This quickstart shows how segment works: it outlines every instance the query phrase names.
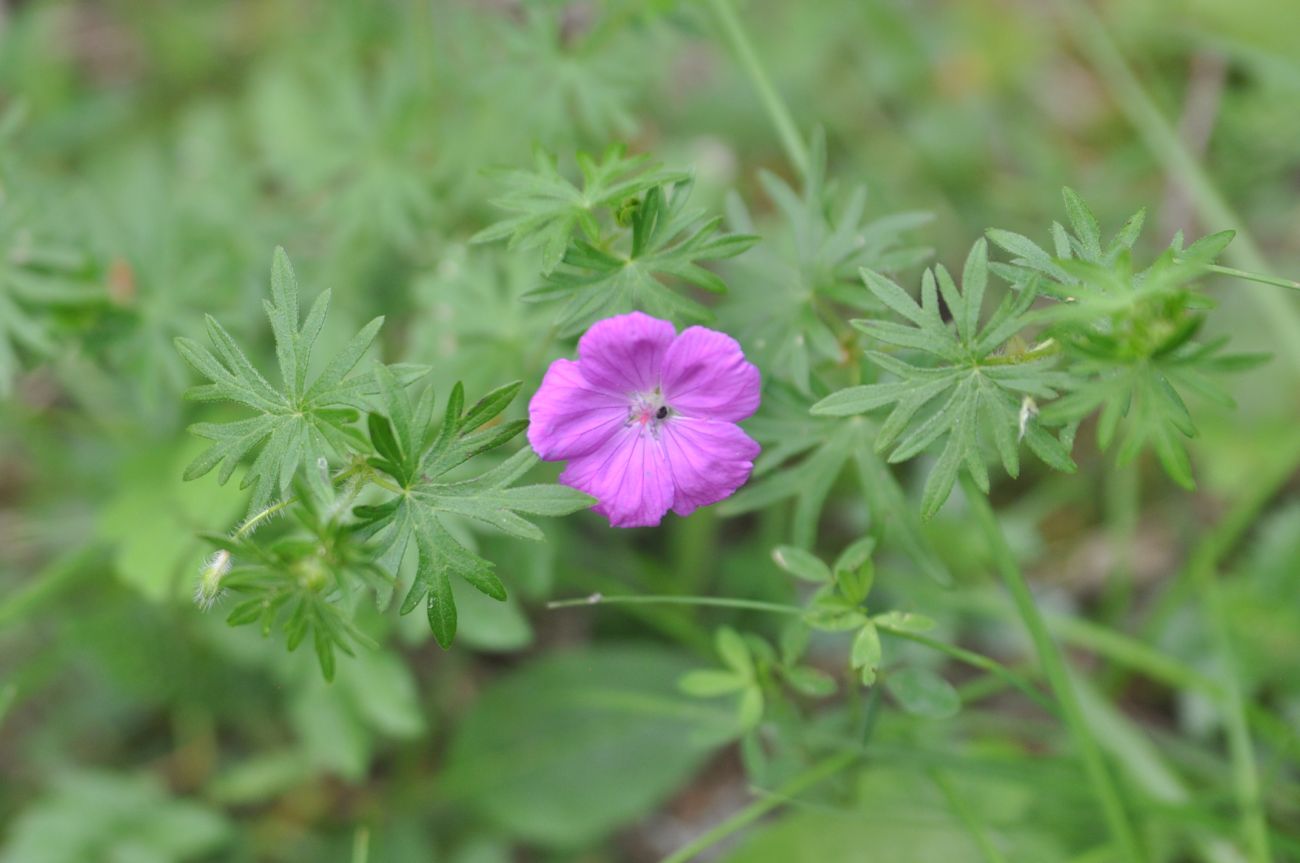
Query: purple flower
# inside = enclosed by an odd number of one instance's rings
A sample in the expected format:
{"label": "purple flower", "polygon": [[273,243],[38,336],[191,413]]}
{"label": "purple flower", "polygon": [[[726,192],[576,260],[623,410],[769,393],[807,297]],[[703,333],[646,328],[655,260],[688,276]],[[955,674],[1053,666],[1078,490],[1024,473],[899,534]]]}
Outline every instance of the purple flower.
{"label": "purple flower", "polygon": [[672,323],[635,312],[598,321],[579,340],[577,362],[561,358],[552,363],[529,406],[528,440],[541,459],[569,461],[559,480],[599,499],[594,509],[617,527],[657,526],[669,508],[681,516],[730,496],[748,479],[760,447],[735,424],[753,414],[760,401],[759,369],[747,362],[737,341],[722,333],[695,325],[677,334]]}

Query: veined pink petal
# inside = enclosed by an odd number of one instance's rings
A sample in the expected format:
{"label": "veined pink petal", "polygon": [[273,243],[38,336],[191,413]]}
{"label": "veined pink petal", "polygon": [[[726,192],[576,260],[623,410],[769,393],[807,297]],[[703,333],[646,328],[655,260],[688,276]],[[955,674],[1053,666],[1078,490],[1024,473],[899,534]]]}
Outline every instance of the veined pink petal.
{"label": "veined pink petal", "polygon": [[527,433],[529,442],[540,458],[547,460],[563,460],[581,457],[599,448],[614,434],[624,429],[628,417],[629,403],[626,397],[593,387],[586,380],[578,363],[565,359],[557,359],[549,367],[537,392],[529,403],[529,425]]}
{"label": "veined pink petal", "polygon": [[597,497],[595,509],[617,527],[657,526],[670,508],[682,516],[732,495],[749,478],[760,447],[735,424],[757,410],[762,382],[757,367],[746,361],[738,343],[726,334],[693,326],[678,336],[671,323],[636,312],[596,322],[579,341],[579,361],[554,361],[530,404],[529,442],[542,459],[569,461],[559,481]]}
{"label": "veined pink petal", "polygon": [[602,448],[569,462],[559,478],[561,482],[596,497],[600,503],[592,509],[607,517],[613,527],[657,526],[674,502],[673,480],[660,445],[649,432],[641,428],[629,427],[610,438]]}
{"label": "veined pink petal", "polygon": [[680,516],[686,516],[699,507],[715,503],[729,496],[748,480],[760,446],[732,422],[676,416],[662,426],[660,437],[675,492],[672,510]]}
{"label": "veined pink petal", "polygon": [[598,321],[579,339],[578,350],[583,375],[591,385],[617,393],[647,392],[659,385],[661,366],[677,331],[670,322],[656,319],[639,311]]}
{"label": "veined pink petal", "polygon": [[736,422],[751,416],[759,405],[761,385],[760,373],[754,365],[746,361],[740,346],[735,339],[722,333],[694,325],[682,332],[668,349],[662,365],[662,382],[665,400],[675,412],[689,416]]}

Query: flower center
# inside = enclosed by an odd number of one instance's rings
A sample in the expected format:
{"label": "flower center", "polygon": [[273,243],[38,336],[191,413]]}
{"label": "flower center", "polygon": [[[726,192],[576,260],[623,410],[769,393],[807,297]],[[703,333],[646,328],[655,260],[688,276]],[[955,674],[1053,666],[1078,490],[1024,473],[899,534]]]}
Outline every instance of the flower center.
{"label": "flower center", "polygon": [[647,393],[638,393],[633,395],[629,408],[628,425],[650,430],[652,434],[658,435],[658,427],[672,415],[672,408],[664,402],[662,390],[657,387],[652,391]]}

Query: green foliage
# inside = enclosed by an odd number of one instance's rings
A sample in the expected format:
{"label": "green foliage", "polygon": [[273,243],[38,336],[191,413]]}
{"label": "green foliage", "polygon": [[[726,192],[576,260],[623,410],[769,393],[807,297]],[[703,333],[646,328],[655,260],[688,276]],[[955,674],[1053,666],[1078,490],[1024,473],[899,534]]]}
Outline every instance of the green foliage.
{"label": "green foliage", "polygon": [[[517,0],[461,3],[206,3],[7,3],[0,19],[0,861],[36,861],[616,861],[1091,860],[1127,857],[1089,780],[1113,775],[1143,863],[1297,858],[1297,550],[1295,392],[1300,323],[1293,293],[1300,144],[1291,0],[1180,3],[1174,41],[1165,4],[1059,2],[1052,17],[957,3]],[[610,531],[596,517],[539,520],[589,505],[526,452],[520,418],[544,371],[590,320],[636,308],[736,336],[763,378],[763,406],[741,426],[763,446],[753,477],[731,500],[653,529]],[[1029,643],[991,577],[1025,574],[1018,611],[1052,605]],[[1040,434],[1079,462],[1078,477],[1046,469],[1024,452]],[[266,263],[277,243],[293,250],[302,297],[279,259],[263,317]],[[1225,340],[1291,359],[1226,379],[1257,360],[1235,355]],[[1088,204],[1067,189],[1062,216],[1043,176],[1086,183]],[[982,227],[994,260],[957,272]],[[954,458],[966,499],[937,505]],[[1186,244],[1175,230],[1237,228]],[[1169,126],[1183,98],[1187,136]],[[175,339],[203,366],[196,380]]]}
{"label": "green foliage", "polygon": [[101,541],[113,549],[112,560],[116,576],[152,602],[166,602],[191,596],[194,577],[202,568],[209,550],[198,534],[213,525],[239,518],[247,501],[234,485],[219,486],[214,477],[188,483],[181,480],[182,471],[204,445],[199,441],[188,439],[182,447],[168,447],[145,453],[123,463],[114,479],[115,490],[98,514],[95,530]]}
{"label": "green foliage", "polygon": [[[288,775],[299,777],[324,769],[353,781],[362,780],[374,758],[387,741],[415,740],[428,731],[428,723],[412,671],[397,657],[385,652],[363,651],[354,660],[339,665],[335,679],[328,683],[315,674],[299,674],[289,682],[294,691],[288,708],[298,743],[295,753],[296,769]],[[227,774],[224,780],[227,793],[257,794],[258,777],[247,775],[260,766],[244,764],[243,776]],[[273,782],[276,773],[261,766],[264,777],[269,771]]]}
{"label": "green foliage", "polygon": [[[1008,294],[982,328],[980,316],[988,274],[987,249],[981,240],[972,248],[963,272],[961,289],[942,265],[924,275],[919,305],[897,284],[867,269],[861,275],[869,290],[886,306],[909,321],[907,325],[881,320],[856,320],[852,323],[878,343],[922,355],[925,364],[916,364],[879,351],[868,351],[868,359],[899,380],[848,388],[821,400],[811,408],[813,414],[843,416],[893,406],[875,439],[876,451],[890,449],[889,462],[908,461],[942,440],[941,453],[927,479],[921,505],[924,517],[932,516],[948,497],[960,470],[966,469],[986,493],[990,487],[982,445],[990,438],[1007,472],[1013,477],[1019,474],[1018,440],[1023,440],[1043,461],[1060,470],[1075,470],[1068,447],[1023,414],[1034,399],[1053,399],[1070,378],[1056,369],[1057,359],[1048,347],[1008,352],[1005,344],[1026,326],[1024,318],[1036,294],[1032,281],[1017,294]],[[945,323],[939,310],[940,293],[955,323]]]}
{"label": "green foliage", "polygon": [[400,608],[405,615],[424,599],[430,628],[443,648],[450,646],[457,630],[457,613],[451,585],[452,575],[462,578],[480,592],[498,601],[506,600],[506,588],[488,562],[460,544],[442,522],[447,517],[466,517],[522,539],[542,540],[542,531],[520,515],[560,516],[589,507],[594,502],[589,496],[568,487],[553,485],[513,485],[538,459],[526,448],[480,476],[466,480],[447,476],[472,457],[501,446],[522,431],[527,421],[493,423],[519,392],[520,383],[509,384],[491,392],[465,411],[461,385],[454,387],[448,398],[441,427],[433,425],[433,390],[429,387],[415,404],[394,374],[382,368],[376,372],[386,414],[369,414],[370,441],[376,455],[368,460],[371,466],[394,481],[393,497],[384,503],[359,507],[355,510],[368,534],[377,535],[391,548],[394,569],[413,538],[419,559],[415,579]]}
{"label": "green foliage", "polygon": [[629,309],[641,309],[655,316],[700,321],[712,318],[708,308],[666,287],[661,280],[668,278],[715,293],[725,293],[726,285],[720,278],[699,263],[736,256],[754,244],[758,237],[718,233],[721,217],[706,219],[698,212],[687,208],[693,183],[685,180],[648,189],[640,199],[626,200],[616,215],[616,222],[631,227],[630,246],[625,253],[581,239],[575,240],[558,267],[548,276],[546,285],[524,297],[531,302],[571,297],[557,324],[563,334],[570,334],[588,322]]}
{"label": "green foliage", "polygon": [[[805,660],[812,634],[849,634],[845,665],[862,686],[873,687],[885,660],[880,632],[904,636],[932,629],[934,622],[920,615],[894,611],[871,613],[866,602],[875,581],[875,538],[868,535],[845,547],[831,566],[809,552],[790,546],[777,546],[771,554],[776,565],[797,580],[817,586],[806,598],[801,614],[782,630],[779,653],[756,634],[741,634],[726,626],[715,631],[715,648],[724,668],[695,670],[683,676],[678,684],[685,693],[702,698],[736,696],[736,727],[751,745],[768,703],[775,702],[778,708],[785,697],[784,685],[802,697],[825,698],[838,690],[835,678]],[[897,674],[903,678],[889,689],[907,712],[934,717],[946,715],[955,694],[945,681],[923,668],[892,669],[885,678],[888,683]]]}
{"label": "green foliage", "polygon": [[601,241],[602,229],[599,217],[603,210],[611,216],[626,202],[660,185],[685,179],[687,174],[667,170],[653,164],[647,155],[626,156],[623,147],[608,148],[598,162],[586,153],[577,154],[576,160],[582,181],[581,187],[567,179],[560,171],[555,157],[539,148],[534,155],[534,171],[512,170],[501,172],[498,179],[505,191],[492,201],[496,206],[516,214],[479,232],[472,240],[480,243],[508,239],[510,249],[539,250],[542,275],[550,274],[561,263],[577,230],[590,244]]}
{"label": "green foliage", "polygon": [[673,693],[673,681],[686,669],[686,660],[667,650],[623,645],[557,655],[527,665],[504,677],[483,693],[452,742],[441,789],[465,799],[471,809],[513,837],[550,847],[571,848],[590,842],[636,819],[646,808],[660,801],[698,768],[726,736],[727,716],[691,703]]}
{"label": "green foliage", "polygon": [[[860,769],[846,780],[847,792],[838,796],[825,788],[814,789],[797,809],[746,836],[736,848],[721,858],[726,863],[779,863],[851,860],[861,856],[863,848],[887,848],[901,860],[942,860],[954,863],[981,863],[990,859],[981,850],[959,812],[971,815],[982,828],[993,834],[1006,859],[1062,863],[1069,858],[1052,833],[1069,827],[1070,814],[1044,805],[1042,795],[1026,793],[1024,784],[985,773],[978,779],[965,771],[975,766],[955,756],[948,756],[937,771],[876,765]],[[945,795],[943,780],[934,777],[950,776],[963,809],[955,811],[951,796]],[[1021,773],[1021,782],[1050,782],[1055,773],[1030,777]]]}
{"label": "green foliage", "polygon": [[[827,179],[825,136],[819,132],[813,137],[810,171],[798,193],[782,178],[768,171],[759,172],[759,182],[781,218],[777,226],[763,232],[765,241],[733,266],[736,293],[726,312],[765,371],[809,394],[813,372],[826,364],[843,365],[847,350],[844,341],[852,336],[839,330],[843,309],[874,314],[882,308],[860,285],[857,274],[862,266],[887,273],[911,267],[929,257],[930,249],[907,244],[906,233],[931,221],[929,213],[901,213],[872,219],[867,216],[868,191],[860,185],[841,196]],[[731,196],[728,203],[729,223],[736,229],[750,235],[759,231],[753,216],[738,196]]]}
{"label": "green foliage", "polygon": [[1183,249],[1181,232],[1155,261],[1143,270],[1134,270],[1131,253],[1145,220],[1142,210],[1131,217],[1111,241],[1103,247],[1098,221],[1077,194],[1067,188],[1063,196],[1072,231],[1055,222],[1052,227],[1055,258],[1023,236],[1000,230],[989,231],[989,238],[1016,257],[998,269],[1023,290],[1035,283],[1060,302],[1035,314],[1034,321],[1064,349],[1071,379],[1068,394],[1042,409],[1042,422],[1075,424],[1097,411],[1097,444],[1103,451],[1122,433],[1116,461],[1127,465],[1146,448],[1152,449],[1170,477],[1187,489],[1195,488],[1192,468],[1183,439],[1196,436],[1196,427],[1184,398],[1189,393],[1230,408],[1234,400],[1211,376],[1250,368],[1266,359],[1260,355],[1224,354],[1227,336],[1200,343],[1196,338],[1213,303],[1197,289],[1196,282],[1232,239],[1230,230],[1208,236]]}
{"label": "green foliage", "polygon": [[706,307],[664,285],[665,278],[720,294],[726,285],[699,262],[732,257],[751,247],[757,237],[718,233],[721,217],[709,218],[688,207],[692,184],[685,174],[654,167],[646,157],[625,157],[619,148],[608,150],[599,163],[580,153],[577,161],[583,180],[582,188],[570,183],[559,171],[553,157],[538,151],[536,172],[511,171],[501,178],[508,191],[495,204],[518,214],[478,233],[473,240],[480,242],[509,238],[511,248],[540,249],[544,285],[524,296],[529,302],[568,299],[556,323],[561,335],[574,335],[594,320],[637,308],[662,317],[706,320],[712,317]]}
{"label": "green foliage", "polygon": [[764,446],[750,484],[719,506],[721,512],[730,516],[758,510],[793,497],[795,502],[791,532],[794,542],[801,547],[810,547],[815,539],[816,528],[830,493],[847,467],[851,466],[872,516],[874,528],[899,547],[924,573],[941,582],[948,579],[943,565],[928,547],[918,518],[909,510],[903,490],[871,445],[872,428],[863,419],[846,424],[810,414],[808,401],[791,388],[769,385],[759,414],[747,423],[748,432]]}
{"label": "green foliage", "polygon": [[[217,587],[249,596],[232,606],[226,620],[232,627],[257,623],[265,637],[279,624],[285,635],[287,649],[292,652],[310,635],[323,674],[327,680],[335,676],[335,648],[351,656],[353,643],[375,648],[377,644],[352,622],[348,600],[355,584],[366,584],[383,597],[394,578],[379,565],[377,548],[365,543],[359,525],[343,520],[347,498],[338,500],[323,461],[318,467],[315,481],[300,480],[294,497],[291,512],[301,531],[292,531],[268,541],[257,541],[251,531],[256,522],[249,522],[229,540],[216,535],[209,538],[219,549],[201,580],[198,599],[202,604],[214,601]],[[209,578],[214,587],[205,594]],[[354,485],[348,496],[357,492]]]}
{"label": "green foliage", "polygon": [[761,721],[764,707],[763,683],[751,647],[742,636],[732,629],[723,626],[715,634],[715,648],[724,665],[722,670],[701,669],[684,674],[679,681],[679,688],[688,695],[704,698],[728,695],[736,695],[736,727],[741,732],[752,730]]}
{"label": "green foliage", "polygon": [[[820,567],[814,568],[818,577],[812,580],[821,584],[808,599],[802,622],[811,629],[829,633],[854,632],[849,653],[849,664],[865,687],[876,683],[877,671],[882,663],[883,649],[875,620],[868,615],[865,603],[874,581],[874,567],[871,556],[875,547],[875,538],[865,537],[844,549],[831,568],[817,560]],[[774,556],[783,569],[793,573],[784,550],[778,549]]]}
{"label": "green foliage", "polygon": [[650,85],[656,70],[628,62],[628,57],[661,51],[671,35],[655,25],[668,3],[619,0],[577,13],[559,3],[526,3],[491,28],[492,43],[485,52],[493,59],[477,70],[470,84],[477,105],[486,99],[500,100],[500,107],[493,120],[504,123],[504,129],[517,128],[521,122],[534,131],[534,138],[549,145],[570,144],[586,135],[597,141],[631,137],[639,126],[632,109],[633,100]]}
{"label": "green foliage", "polygon": [[[22,357],[48,359],[56,353],[77,310],[102,303],[106,298],[104,292],[90,281],[86,257],[74,248],[34,233],[30,222],[31,208],[20,201],[4,172],[0,171],[0,398],[10,395],[16,374],[27,366]],[[4,135],[0,132],[0,146],[5,145]]]}
{"label": "green foliage", "polygon": [[364,405],[364,397],[374,391],[373,376],[349,375],[370,347],[383,323],[382,317],[371,320],[308,385],[312,350],[324,324],[330,301],[330,291],[320,294],[300,325],[298,284],[286,254],[277,248],[272,269],[271,296],[264,306],[274,334],[282,387],[277,389],[258,371],[217,319],[207,316],[207,331],[216,354],[187,338],[177,338],[177,349],[190,365],[211,382],[191,389],[186,396],[199,401],[228,400],[258,412],[253,418],[222,423],[198,423],[190,431],[214,443],[185,469],[185,479],[197,479],[220,465],[219,479],[224,485],[246,455],[258,451],[240,486],[253,488],[249,512],[259,511],[288,489],[297,471],[332,455],[337,457],[357,445],[352,426]]}
{"label": "green foliage", "polygon": [[[374,245],[389,244],[402,248],[415,248],[423,239],[429,222],[437,216],[434,188],[441,178],[426,108],[423,84],[407,63],[391,58],[360,75],[344,64],[313,64],[301,74],[286,62],[270,67],[259,82],[252,103],[258,136],[277,178],[331,234],[332,244],[345,251],[361,254]],[[317,110],[322,101],[334,107],[328,113]]]}
{"label": "green foliage", "polygon": [[[993,449],[1010,477],[1019,476],[1019,444],[1023,442],[1048,466],[1071,473],[1077,468],[1070,454],[1076,427],[1096,411],[1098,446],[1105,450],[1123,425],[1118,463],[1129,464],[1145,447],[1151,447],[1170,476],[1188,489],[1195,486],[1183,438],[1197,433],[1180,389],[1231,406],[1232,400],[1208,375],[1243,369],[1260,362],[1258,356],[1223,354],[1226,338],[1203,344],[1194,341],[1209,303],[1192,285],[1230,240],[1230,231],[1207,237],[1184,250],[1180,237],[1146,270],[1133,272],[1130,252],[1144,224],[1141,211],[1103,248],[1096,218],[1073,190],[1063,194],[1073,232],[1053,224],[1055,257],[1022,235],[991,229],[989,238],[1015,256],[1010,264],[989,264],[985,242],[977,241],[966,260],[960,287],[942,265],[923,274],[920,303],[887,277],[867,269],[861,275],[872,295],[908,323],[876,319],[853,320],[851,324],[895,353],[867,350],[867,359],[894,379],[842,389],[811,406],[815,415],[846,416],[892,407],[874,442],[892,463],[910,460],[937,446],[940,451],[925,485],[920,508],[926,518],[938,512],[963,469],[986,494],[990,487],[985,450]],[[1013,287],[981,327],[981,311],[990,270]],[[1055,301],[1044,308],[1031,308],[1039,296]],[[1037,343],[1025,345],[1031,332]]]}
{"label": "green foliage", "polygon": [[922,668],[906,668],[890,674],[885,682],[886,687],[903,709],[910,714],[927,718],[944,719],[953,717],[960,711],[961,703],[960,696],[952,686],[933,672]]}
{"label": "green foliage", "polygon": [[76,772],[57,777],[50,794],[37,802],[18,819],[0,855],[4,863],[76,863],[87,860],[122,861],[184,861],[201,859],[221,848],[229,840],[230,824],[220,815],[202,804],[175,798],[153,777],[94,772]]}
{"label": "green foliage", "polygon": [[[282,390],[268,383],[221,325],[209,316],[207,329],[221,359],[188,339],[177,340],[182,356],[213,382],[190,390],[192,400],[231,400],[262,412],[258,417],[221,424],[199,423],[190,430],[216,442],[185,469],[185,479],[196,479],[222,463],[219,479],[223,484],[246,456],[261,446],[241,485],[254,487],[248,520],[229,538],[209,537],[220,549],[201,575],[197,599],[209,605],[226,589],[248,595],[227,615],[230,625],[258,624],[265,636],[279,626],[292,652],[310,635],[325,678],[334,678],[336,648],[352,656],[352,644],[376,645],[352,620],[356,585],[372,589],[381,607],[388,604],[406,548],[414,541],[419,565],[400,609],[404,615],[425,599],[429,624],[440,645],[449,647],[457,631],[457,611],[450,580],[453,573],[493,599],[504,602],[507,590],[489,562],[455,540],[443,519],[469,518],[514,536],[538,541],[542,531],[519,515],[565,515],[592,505],[588,495],[557,485],[513,485],[538,459],[527,449],[473,478],[454,475],[466,462],[511,440],[528,425],[525,421],[498,421],[521,387],[517,382],[498,388],[465,411],[462,385],[453,387],[440,424],[435,422],[432,386],[415,402],[406,389],[422,372],[415,367],[376,365],[373,374],[351,374],[377,335],[383,319],[375,318],[340,349],[313,380],[308,381],[313,347],[325,323],[330,293],[319,296],[300,327],[297,283],[286,255],[278,248],[273,265],[270,302],[263,304],[274,333]],[[263,542],[256,531],[265,520],[287,510],[300,528]],[[352,504],[370,485],[386,493],[386,501]],[[354,427],[365,411],[367,436]],[[346,465],[331,473],[330,456]],[[371,408],[370,396],[376,396],[383,412]]]}

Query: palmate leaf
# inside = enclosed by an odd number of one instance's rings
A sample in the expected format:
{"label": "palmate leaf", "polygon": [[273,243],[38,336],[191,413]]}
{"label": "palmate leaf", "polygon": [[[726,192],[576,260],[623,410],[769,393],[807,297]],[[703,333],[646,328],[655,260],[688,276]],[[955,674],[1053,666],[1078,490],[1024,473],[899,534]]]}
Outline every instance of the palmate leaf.
{"label": "palmate leaf", "polygon": [[506,599],[506,589],[489,562],[461,544],[442,522],[446,516],[467,518],[520,538],[540,540],[543,532],[523,516],[562,516],[590,506],[596,501],[579,491],[561,485],[513,485],[538,459],[526,448],[478,477],[462,481],[448,474],[475,456],[503,445],[526,427],[526,421],[494,422],[519,392],[519,382],[495,389],[465,411],[463,389],[458,383],[448,397],[441,426],[434,424],[434,394],[430,387],[414,402],[392,371],[380,366],[375,373],[386,414],[370,413],[369,434],[375,454],[369,463],[397,483],[397,492],[386,502],[354,509],[369,534],[380,537],[393,550],[387,564],[395,571],[412,540],[419,555],[415,579],[402,604],[401,613],[409,613],[424,599],[430,626],[440,646],[450,646],[457,628],[457,614],[450,578],[458,576],[484,594],[498,600]]}
{"label": "palmate leaf", "polygon": [[[868,351],[867,357],[897,380],[848,388],[823,399],[811,408],[816,415],[847,416],[893,406],[874,441],[877,451],[888,451],[891,464],[911,459],[942,441],[941,452],[925,483],[921,514],[931,517],[948,497],[960,470],[965,468],[983,491],[990,487],[984,452],[986,434],[1010,476],[1019,475],[1018,440],[1023,440],[1044,462],[1062,471],[1075,470],[1068,446],[1044,429],[1024,409],[1027,399],[1053,399],[1071,380],[1055,368],[1058,360],[1050,346],[1019,353],[1002,353],[1003,346],[1026,325],[1024,317],[1036,294],[1032,281],[1017,294],[1008,294],[982,329],[978,323],[988,276],[987,247],[981,239],[967,257],[960,289],[942,265],[924,274],[919,304],[894,282],[867,269],[861,274],[868,288],[883,304],[910,322],[906,324],[880,320],[854,320],[853,325],[878,342],[921,355],[925,364],[913,363],[879,351]],[[945,322],[939,311],[940,295],[951,313],[954,322]]]}
{"label": "palmate leaf", "polygon": [[1042,410],[1043,422],[1076,424],[1098,410],[1097,443],[1103,451],[1119,436],[1118,462],[1127,463],[1149,446],[1172,479],[1187,489],[1196,486],[1184,440],[1196,436],[1196,428],[1182,393],[1194,393],[1227,407],[1233,400],[1208,375],[1248,368],[1264,360],[1262,356],[1224,354],[1225,339],[1206,344],[1194,341],[1211,301],[1196,291],[1195,283],[1233,238],[1231,230],[1209,235],[1184,248],[1181,233],[1146,269],[1134,269],[1131,250],[1142,228],[1142,211],[1131,218],[1107,246],[1102,247],[1099,223],[1079,196],[1067,188],[1063,195],[1072,230],[1053,224],[1054,257],[1023,236],[1004,231],[989,231],[989,238],[1016,256],[1012,264],[993,265],[1007,278],[1024,286],[1031,281],[1047,285],[1049,294],[1065,301],[1034,313],[1033,320],[1062,348],[1071,375],[1070,392]]}
{"label": "palmate leaf", "polygon": [[572,335],[597,318],[639,309],[660,317],[705,321],[712,315],[703,305],[670,289],[664,280],[683,282],[714,293],[725,293],[726,286],[717,275],[701,266],[699,262],[734,257],[756,243],[757,236],[718,233],[722,217],[707,219],[699,212],[687,208],[693,183],[684,179],[669,186],[660,185],[649,189],[640,200],[634,199],[622,215],[631,225],[630,247],[626,252],[601,246],[584,239],[576,239],[543,285],[523,298],[534,302],[568,298],[557,323],[562,335]]}
{"label": "palmate leaf", "polygon": [[[257,511],[286,491],[300,467],[346,450],[360,438],[350,426],[358,417],[366,396],[374,392],[373,376],[348,376],[374,341],[384,318],[374,318],[335,355],[313,382],[307,380],[312,349],[325,321],[331,294],[327,290],[317,298],[300,326],[297,282],[286,253],[277,247],[272,267],[271,300],[264,304],[274,335],[282,386],[276,389],[253,365],[226,330],[210,315],[206,319],[213,352],[187,338],[178,338],[175,343],[182,357],[211,383],[191,388],[186,397],[197,400],[229,400],[255,410],[253,418],[224,423],[196,423],[189,430],[214,443],[187,467],[184,479],[193,480],[220,466],[219,481],[226,482],[245,455],[258,451],[241,484],[253,488],[250,511]],[[403,367],[395,373],[409,379],[413,370]]]}
{"label": "palmate leaf", "polygon": [[1073,234],[1058,222],[1053,222],[1051,230],[1053,249],[1050,253],[1025,236],[1002,229],[990,229],[986,232],[989,240],[1012,255],[1013,259],[1009,264],[996,262],[990,265],[993,271],[1014,285],[1023,285],[1036,274],[1042,277],[1039,282],[1040,293],[1046,296],[1075,299],[1082,280],[1071,274],[1060,262],[1073,259],[1105,268],[1113,267],[1122,257],[1129,255],[1145,223],[1145,209],[1139,210],[1130,217],[1107,245],[1102,246],[1099,222],[1077,193],[1067,187],[1062,192]]}
{"label": "palmate leaf", "polygon": [[[656,14],[647,3],[603,3],[593,8],[585,24],[575,27],[571,10],[560,3],[522,3],[509,15],[482,15],[480,10],[472,13],[476,26],[489,41],[465,56],[491,56],[464,85],[472,103],[493,105],[494,110],[475,120],[480,123],[502,125],[473,129],[472,147],[487,134],[520,135],[552,145],[566,141],[627,139],[636,135],[636,97],[654,87],[654,70],[626,62],[629,56],[650,56],[662,47],[655,28],[632,24],[633,18],[647,19]],[[444,15],[457,14],[448,7]]]}
{"label": "palmate leaf", "polygon": [[825,137],[819,132],[813,137],[809,174],[798,192],[777,175],[761,172],[758,179],[781,219],[774,229],[761,231],[738,195],[728,199],[728,224],[737,231],[764,234],[764,242],[728,267],[734,289],[718,314],[752,351],[761,368],[810,394],[812,373],[820,365],[846,361],[845,338],[853,334],[835,331],[841,317],[838,306],[873,315],[883,310],[877,300],[863,288],[857,272],[864,266],[880,272],[893,272],[918,264],[930,256],[932,250],[907,243],[906,233],[928,222],[932,216],[923,212],[906,212],[868,219],[866,188],[852,187],[840,201],[826,180]]}
{"label": "palmate leaf", "polygon": [[1169,476],[1188,491],[1196,486],[1184,440],[1195,437],[1198,431],[1181,393],[1191,393],[1228,409],[1235,405],[1228,391],[1211,378],[1213,374],[1243,371],[1269,359],[1265,354],[1226,354],[1227,336],[1204,344],[1192,341],[1203,317],[1184,313],[1179,319],[1182,325],[1162,330],[1161,341],[1153,350],[1133,356],[1134,346],[1122,344],[1123,334],[1090,331],[1076,334],[1067,343],[1077,358],[1071,367],[1075,383],[1066,395],[1044,408],[1041,419],[1049,423],[1076,423],[1098,410],[1097,447],[1105,451],[1118,436],[1117,463],[1128,464],[1149,446]]}
{"label": "palmate leaf", "polygon": [[1201,238],[1184,249],[1181,231],[1177,233],[1166,250],[1146,271],[1133,271],[1131,253],[1145,223],[1145,210],[1139,210],[1130,217],[1107,245],[1102,245],[1099,222],[1081,198],[1068,187],[1062,190],[1071,230],[1054,221],[1051,229],[1053,249],[1050,253],[1025,236],[1001,229],[988,229],[987,236],[995,244],[1014,256],[1010,263],[993,262],[989,268],[1018,288],[1035,278],[1041,295],[1069,301],[1052,313],[1055,321],[1069,315],[1080,320],[1094,320],[1102,315],[1125,310],[1142,301],[1173,296],[1205,272],[1205,265],[1212,263],[1233,239],[1234,231],[1224,231]]}
{"label": "palmate leaf", "polygon": [[555,157],[539,149],[535,155],[535,171],[511,170],[499,175],[507,191],[492,202],[499,207],[516,214],[481,231],[470,242],[487,242],[508,238],[511,248],[540,250],[543,275],[552,272],[565,256],[575,232],[580,231],[589,242],[600,242],[601,234],[598,212],[601,208],[612,209],[656,186],[686,179],[686,174],[654,166],[646,156],[625,157],[623,147],[615,146],[608,149],[598,162],[585,153],[579,153],[576,158],[582,178],[582,187],[571,182],[559,171]]}

